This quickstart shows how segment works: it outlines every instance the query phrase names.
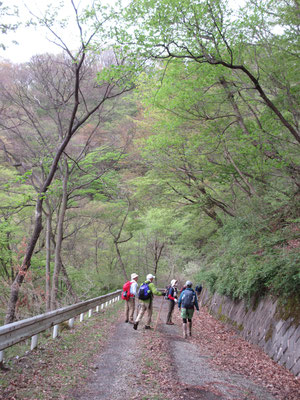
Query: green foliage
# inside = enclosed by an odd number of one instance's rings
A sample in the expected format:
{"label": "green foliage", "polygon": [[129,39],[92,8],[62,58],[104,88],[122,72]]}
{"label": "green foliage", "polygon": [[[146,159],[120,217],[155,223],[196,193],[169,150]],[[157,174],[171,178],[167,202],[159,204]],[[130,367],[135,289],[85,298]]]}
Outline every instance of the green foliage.
{"label": "green foliage", "polygon": [[30,173],[21,176],[9,168],[2,166],[0,169],[0,201],[1,205],[0,210],[0,291],[6,293],[9,285],[14,278],[16,271],[16,265],[21,256],[22,240],[26,232],[26,228],[23,224],[31,213],[32,208],[31,201],[34,196],[33,189],[26,183]]}
{"label": "green foliage", "polygon": [[220,293],[237,299],[248,298],[252,296],[262,296],[268,293],[275,295],[282,299],[286,299],[290,296],[299,297],[300,289],[300,278],[299,267],[300,263],[299,244],[299,231],[296,224],[289,223],[285,229],[279,222],[277,227],[272,226],[277,215],[273,213],[267,217],[263,209],[245,208],[241,210],[243,214],[231,221],[227,221],[223,228],[219,230],[210,243],[204,247],[201,253],[202,265],[201,270],[198,275],[198,279],[203,280],[212,292],[216,291]]}
{"label": "green foliage", "polygon": [[26,172],[22,175],[17,174],[16,172],[11,169],[1,166],[0,167],[0,199],[2,210],[6,209],[8,214],[14,210],[16,210],[25,206],[32,200],[34,193],[30,186],[27,184],[25,184],[31,175],[31,171]]}
{"label": "green foliage", "polygon": [[[189,271],[188,265],[201,265],[200,277],[213,289],[236,298],[250,297],[255,294],[263,294],[268,291],[282,298],[291,293],[299,293],[299,278],[296,266],[299,262],[298,253],[289,243],[294,238],[279,222],[277,228],[272,230],[272,220],[276,219],[281,207],[290,209],[299,183],[299,148],[282,122],[274,114],[274,108],[262,100],[262,92],[256,92],[249,74],[257,78],[262,89],[281,113],[286,122],[296,127],[299,123],[299,92],[294,90],[299,80],[299,68],[295,68],[299,44],[295,34],[297,23],[294,15],[299,13],[294,2],[264,0],[247,3],[233,14],[227,1],[207,2],[161,0],[157,2],[138,0],[124,11],[128,21],[135,21],[135,31],[120,32],[124,41],[131,35],[132,50],[156,59],[152,74],[141,76],[139,84],[139,99],[144,107],[144,119],[137,124],[147,134],[138,142],[148,172],[134,182],[144,215],[151,208],[146,226],[161,226],[172,255],[185,246],[190,257],[186,257],[181,265],[182,269]],[[174,225],[165,218],[167,209],[175,222],[179,213],[183,221],[189,221],[189,225],[178,224],[178,237],[165,228]]]}
{"label": "green foliage", "polygon": [[[298,64],[299,40],[298,9],[294,1],[268,0],[249,1],[233,12],[228,1],[160,0],[136,0],[123,10],[113,10],[96,2],[78,18],[84,24],[83,41],[94,30],[93,40],[86,50],[97,55],[97,65],[81,77],[87,79],[84,89],[91,94],[88,104],[80,100],[80,110],[92,109],[109,82],[113,85],[109,106],[101,111],[101,127],[93,118],[81,130],[69,147],[47,193],[43,198],[53,213],[52,222],[54,232],[62,196],[62,179],[68,175],[68,198],[62,256],[73,289],[81,299],[97,296],[120,287],[124,281],[115,245],[117,240],[126,273],[137,272],[142,275],[154,270],[158,248],[163,250],[158,264],[158,276],[166,280],[169,275],[201,280],[212,290],[238,299],[271,293],[285,300],[291,294],[299,297],[299,219],[297,197],[299,186],[299,146],[257,88],[258,84],[290,125],[299,126],[299,71]],[[29,148],[33,148],[38,156],[23,163],[30,166],[25,174],[19,176],[3,166],[0,171],[1,199],[0,240],[0,272],[7,277],[10,265],[18,265],[23,250],[22,239],[32,227],[28,217],[33,193],[28,184],[33,181],[38,186],[50,169],[52,157],[48,149],[56,146],[55,110],[61,99],[52,104],[44,93],[44,85],[36,76],[27,93],[39,99],[36,114],[40,132],[45,131],[46,147],[26,127],[22,134]],[[25,277],[34,294],[44,287],[45,250],[43,230],[39,252],[32,258],[32,276]],[[63,83],[68,90],[72,87],[64,70],[57,66],[46,67],[51,59],[40,57],[40,64],[52,75],[51,88]],[[65,278],[60,276],[60,301],[69,302]],[[48,23],[52,26],[56,21],[57,10],[48,9]],[[114,92],[119,86],[125,90],[122,98],[116,102]],[[134,86],[138,88],[134,96],[124,94]],[[112,39],[117,39],[109,51],[105,50]],[[7,292],[7,284],[1,284],[2,293]],[[136,138],[133,144],[128,140],[134,133]],[[91,140],[84,148],[85,138],[90,136]],[[111,21],[112,16],[117,18],[115,27]],[[249,73],[258,79],[255,85]],[[128,154],[124,155],[125,142]]]}

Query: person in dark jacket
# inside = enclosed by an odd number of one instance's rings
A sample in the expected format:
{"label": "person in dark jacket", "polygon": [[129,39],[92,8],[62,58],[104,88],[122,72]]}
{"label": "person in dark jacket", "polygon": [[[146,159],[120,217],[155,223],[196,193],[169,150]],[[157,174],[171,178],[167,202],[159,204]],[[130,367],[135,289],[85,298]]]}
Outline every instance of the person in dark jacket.
{"label": "person in dark jacket", "polygon": [[168,325],[174,325],[174,323],[172,321],[172,316],[174,309],[175,305],[177,302],[177,290],[176,283],[177,285],[177,280],[173,279],[167,293],[167,295],[169,306],[166,323]]}
{"label": "person in dark jacket", "polygon": [[195,291],[197,294],[198,299],[199,299],[202,289],[202,285],[200,284],[195,287]]}
{"label": "person in dark jacket", "polygon": [[183,337],[187,339],[187,322],[188,320],[189,330],[189,336],[192,336],[192,320],[194,312],[194,310],[195,306],[198,312],[200,310],[199,309],[197,297],[196,293],[192,288],[192,282],[188,280],[185,284],[186,288],[181,294],[178,301],[178,306],[180,310],[181,308],[181,315],[183,322]]}

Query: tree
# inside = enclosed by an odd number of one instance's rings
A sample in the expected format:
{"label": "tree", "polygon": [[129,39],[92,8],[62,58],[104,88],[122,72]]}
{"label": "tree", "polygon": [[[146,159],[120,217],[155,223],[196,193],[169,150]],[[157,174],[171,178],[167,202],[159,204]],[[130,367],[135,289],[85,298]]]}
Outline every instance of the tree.
{"label": "tree", "polygon": [[[278,48],[291,69],[297,61],[297,56],[294,50],[299,43],[294,35],[290,44],[291,31],[297,29],[297,20],[288,21],[293,9],[297,16],[299,12],[297,2],[291,1],[287,3],[283,1],[263,0],[254,3],[249,1],[236,18],[226,1],[201,1],[185,0],[178,3],[172,0],[163,0],[154,3],[147,0],[140,0],[132,3],[124,12],[126,20],[130,23],[135,22],[135,28],[132,36],[128,27],[120,33],[119,38],[122,43],[134,43],[132,52],[138,52],[149,58],[160,60],[185,60],[187,64],[191,62],[200,65],[204,63],[209,64],[212,68],[222,67],[238,77],[243,82],[251,86],[251,90],[257,96],[257,101],[262,101],[271,111],[273,116],[294,139],[296,145],[300,143],[300,136],[298,128],[298,122],[294,120],[295,114],[288,105],[277,102],[278,94],[269,93],[269,77],[272,70],[272,78],[277,75],[270,63],[266,71],[261,61],[260,54],[270,50],[274,58],[278,61]],[[272,30],[275,24],[285,29],[285,34],[275,34]],[[290,96],[294,102],[296,96]],[[271,13],[267,10],[276,9]]]}
{"label": "tree", "polygon": [[30,185],[26,184],[26,177],[19,176],[9,168],[5,167],[0,167],[0,183],[1,193],[0,204],[1,202],[0,211],[0,276],[7,285],[11,285],[17,273],[16,264],[18,249],[18,244],[22,241],[24,233],[24,220],[26,221],[31,212],[33,204],[32,200],[33,192]]}
{"label": "tree", "polygon": [[[35,208],[35,218],[33,226],[33,231],[28,241],[26,252],[21,267],[11,288],[11,294],[6,317],[6,323],[12,322],[15,314],[15,307],[18,297],[20,287],[29,268],[34,250],[43,227],[42,224],[43,204],[57,170],[62,156],[66,151],[67,147],[74,136],[80,129],[84,127],[91,117],[100,111],[106,101],[115,98],[123,93],[132,89],[132,83],[130,79],[128,70],[124,73],[120,75],[114,73],[111,77],[107,72],[104,78],[98,76],[98,86],[100,90],[100,96],[94,100],[90,105],[86,100],[89,94],[82,85],[82,78],[84,77],[88,60],[87,55],[91,50],[93,38],[97,35],[104,34],[105,30],[104,24],[107,16],[103,13],[103,20],[98,22],[92,29],[86,33],[83,30],[83,20],[80,18],[78,10],[72,2],[75,17],[79,34],[80,42],[77,51],[72,52],[66,44],[61,36],[55,31],[53,15],[47,14],[44,19],[39,19],[39,22],[47,28],[53,35],[64,52],[66,58],[70,66],[68,79],[71,81],[70,91],[66,93],[62,92],[61,101],[68,116],[65,124],[61,126],[59,142],[56,151],[50,156],[49,165],[40,186]],[[26,117],[25,124],[32,117],[31,113],[26,110]],[[53,87],[53,92],[59,91],[60,80],[57,85]]]}
{"label": "tree", "polygon": [[[154,79],[149,80],[140,97],[149,97],[145,107],[151,121],[155,120],[155,125],[150,128],[155,135],[147,141],[145,154],[151,166],[155,166],[157,172],[175,192],[189,202],[194,201],[190,196],[197,187],[207,201],[206,211],[217,221],[217,215],[211,212],[213,206],[233,215],[234,205],[227,202],[228,183],[232,181],[230,191],[241,190],[249,197],[262,195],[270,189],[281,196],[293,196],[299,189],[300,177],[298,144],[290,139],[290,135],[274,115],[269,106],[256,95],[246,76],[221,63],[213,63],[218,59],[234,65],[238,61],[249,67],[252,72],[257,68],[260,82],[278,107],[282,108],[288,120],[297,128],[300,123],[295,111],[298,107],[299,100],[293,89],[296,83],[294,78],[288,71],[294,70],[295,54],[291,55],[282,47],[287,38],[267,32],[273,27],[271,19],[255,28],[258,16],[268,15],[267,8],[253,7],[248,10],[254,18],[248,22],[241,16],[235,21],[225,19],[226,2],[214,2],[216,9],[211,3],[183,1],[178,4],[171,1],[159,2],[151,12],[152,3],[140,1],[134,4],[127,14],[136,16],[141,11],[140,30],[135,31],[136,45],[146,56],[167,61],[155,64]],[[266,36],[266,42],[257,40],[255,47],[248,41],[251,36],[259,35]],[[201,36],[200,27],[204,28],[206,23],[207,38]],[[297,42],[295,36],[289,47],[291,52]],[[176,185],[170,181],[170,174],[177,177]],[[191,55],[203,52],[203,57],[196,58]],[[278,15],[277,23],[286,24]],[[142,43],[144,31],[149,33]],[[271,56],[273,61],[272,68],[268,65]],[[205,48],[213,58],[206,57]],[[222,198],[215,197],[216,189]],[[231,24],[236,28],[235,33],[231,29]],[[227,38],[230,45],[224,46]],[[218,220],[218,225],[222,227],[222,221]],[[226,23],[228,28],[224,37]],[[281,64],[277,58],[284,60]],[[200,36],[199,43],[195,39]]]}
{"label": "tree", "polygon": [[18,15],[18,8],[15,6],[12,8],[4,5],[4,4],[1,0],[0,5],[0,21],[1,19],[0,26],[1,38],[0,47],[1,49],[5,50],[7,45],[5,43],[3,36],[7,34],[16,30],[20,24],[20,23],[15,21],[15,17],[19,16]]}
{"label": "tree", "polygon": [[[61,256],[63,240],[83,228],[79,226],[75,228],[64,229],[67,212],[77,205],[91,198],[101,197],[105,199],[109,199],[109,192],[105,187],[112,179],[113,170],[121,157],[120,151],[114,151],[107,145],[102,148],[97,148],[88,150],[84,145],[84,151],[82,150],[76,160],[69,161],[64,157],[62,165],[60,165],[62,179],[61,194],[61,200],[59,206],[55,243],[55,256],[51,295],[51,309],[57,308],[57,302],[58,282],[59,274],[62,269],[66,278],[67,275],[63,265]],[[71,287],[70,283],[67,284]]]}

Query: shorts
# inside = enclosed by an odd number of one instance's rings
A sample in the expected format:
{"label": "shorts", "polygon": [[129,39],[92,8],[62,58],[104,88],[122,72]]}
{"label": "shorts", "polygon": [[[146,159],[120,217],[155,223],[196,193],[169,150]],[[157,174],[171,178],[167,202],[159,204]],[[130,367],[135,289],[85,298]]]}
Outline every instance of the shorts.
{"label": "shorts", "polygon": [[181,317],[184,319],[192,319],[194,312],[194,308],[192,309],[181,308]]}

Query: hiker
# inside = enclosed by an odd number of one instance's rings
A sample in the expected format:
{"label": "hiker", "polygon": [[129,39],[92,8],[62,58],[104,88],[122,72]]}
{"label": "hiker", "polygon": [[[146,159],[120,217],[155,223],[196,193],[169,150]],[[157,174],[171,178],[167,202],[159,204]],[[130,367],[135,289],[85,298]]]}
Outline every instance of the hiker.
{"label": "hiker", "polygon": [[171,284],[168,289],[166,295],[167,298],[169,303],[169,307],[167,317],[166,324],[169,325],[174,325],[174,323],[172,321],[172,316],[174,309],[176,303],[178,302],[177,297],[177,290],[176,283],[177,285],[177,280],[173,279],[171,282]]}
{"label": "hiker", "polygon": [[186,285],[184,285],[180,290],[180,294],[186,289]]}
{"label": "hiker", "polygon": [[202,285],[200,284],[195,287],[195,291],[197,294],[197,295],[198,301],[202,290]]}
{"label": "hiker", "polygon": [[146,276],[146,281],[141,285],[139,290],[138,297],[140,301],[140,309],[137,317],[133,327],[136,331],[140,321],[141,321],[146,310],[147,312],[147,318],[146,322],[145,329],[152,329],[150,325],[152,316],[153,306],[153,299],[154,295],[162,296],[161,295],[165,294],[159,291],[158,291],[153,282],[154,277],[151,273]]}
{"label": "hiker", "polygon": [[180,310],[181,308],[181,315],[183,322],[183,337],[187,339],[187,320],[189,324],[189,336],[192,336],[192,320],[194,312],[194,308],[195,306],[198,312],[200,310],[199,309],[197,297],[196,293],[192,288],[192,282],[188,280],[185,284],[186,288],[181,294],[178,301],[178,306]]}
{"label": "hiker", "polygon": [[123,286],[123,291],[126,284],[128,285],[127,290],[129,289],[125,303],[125,323],[129,323],[134,324],[134,320],[133,317],[135,309],[135,298],[137,295],[137,288],[138,284],[137,283],[138,279],[138,275],[136,273],[132,273],[131,276],[131,280]]}

